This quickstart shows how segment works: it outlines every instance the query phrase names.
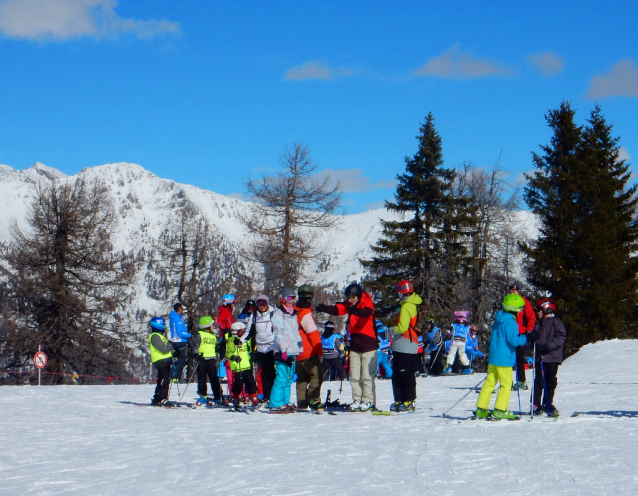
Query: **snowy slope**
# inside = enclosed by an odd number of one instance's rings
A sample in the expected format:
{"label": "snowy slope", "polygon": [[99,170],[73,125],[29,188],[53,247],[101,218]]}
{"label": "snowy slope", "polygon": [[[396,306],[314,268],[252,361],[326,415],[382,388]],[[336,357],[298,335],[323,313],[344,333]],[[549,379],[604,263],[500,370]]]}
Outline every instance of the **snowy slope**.
{"label": "snowy slope", "polygon": [[[34,494],[132,494],[389,495],[569,495],[638,494],[638,480],[634,457],[638,444],[638,364],[638,341],[614,340],[589,345],[559,368],[559,383],[555,403],[563,414],[558,421],[489,422],[460,420],[469,416],[478,395],[472,393],[445,419],[441,415],[484,376],[480,375],[418,379],[418,404],[423,414],[383,417],[361,414],[336,416],[241,414],[215,409],[184,409],[168,410],[136,406],[128,402],[148,402],[153,386],[107,386],[7,387],[0,388],[0,440],[0,491],[3,495]],[[386,409],[391,400],[390,381],[377,381],[378,404]],[[334,399],[338,394],[339,383],[325,383],[322,390],[332,389]],[[529,391],[520,395],[524,410],[528,407]],[[518,410],[517,395],[513,393],[510,408]],[[191,385],[185,399],[192,400],[196,389]],[[342,400],[348,399],[349,385],[345,382]],[[575,411],[588,412],[572,419],[569,415]]]}

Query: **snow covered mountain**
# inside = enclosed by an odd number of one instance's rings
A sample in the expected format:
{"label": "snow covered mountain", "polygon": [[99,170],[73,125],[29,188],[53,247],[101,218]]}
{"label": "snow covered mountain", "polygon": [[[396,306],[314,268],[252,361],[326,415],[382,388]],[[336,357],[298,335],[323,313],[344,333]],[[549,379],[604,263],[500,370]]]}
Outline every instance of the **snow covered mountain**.
{"label": "snow covered mountain", "polygon": [[[234,251],[237,256],[246,231],[239,219],[240,214],[246,213],[249,206],[247,202],[167,179],[160,178],[139,165],[127,163],[118,163],[86,168],[74,176],[68,176],[57,170],[37,162],[26,170],[16,170],[6,165],[0,166],[0,240],[10,240],[9,226],[11,219],[16,219],[20,226],[26,227],[26,215],[33,193],[33,186],[40,181],[58,180],[65,181],[80,178],[103,180],[110,188],[119,217],[119,229],[114,239],[114,249],[127,249],[148,247],[160,236],[172,214],[178,209],[188,205],[195,206],[227,240],[224,249]],[[375,243],[381,232],[380,219],[388,219],[394,216],[383,208],[362,213],[343,216],[339,229],[318,234],[319,241],[327,244],[326,256],[321,264],[308,266],[306,281],[312,284],[333,283],[341,287],[360,279],[366,274],[358,260],[371,256],[370,245]],[[139,307],[153,313],[156,302],[148,297],[142,286],[138,295]],[[520,220],[533,228],[531,218],[527,212],[522,212]]]}

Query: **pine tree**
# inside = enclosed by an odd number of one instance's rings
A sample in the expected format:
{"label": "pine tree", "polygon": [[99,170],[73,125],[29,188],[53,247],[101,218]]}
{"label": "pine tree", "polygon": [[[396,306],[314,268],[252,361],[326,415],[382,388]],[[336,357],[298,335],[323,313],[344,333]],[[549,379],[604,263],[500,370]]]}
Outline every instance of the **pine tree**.
{"label": "pine tree", "polygon": [[528,280],[537,288],[550,291],[559,304],[560,315],[568,328],[568,352],[577,350],[582,345],[602,339],[636,336],[634,313],[637,301],[638,259],[636,255],[638,228],[635,216],[638,199],[634,198],[636,185],[628,187],[630,165],[619,158],[619,138],[611,137],[612,126],[606,122],[598,106],[593,110],[586,126],[580,127],[573,122],[575,113],[566,101],[558,109],[548,113],[547,120],[554,133],[550,146],[541,146],[544,156],[533,154],[537,171],[528,177],[529,183],[525,190],[525,199],[540,222],[540,235],[535,243],[522,246],[528,258],[527,268]]}
{"label": "pine tree", "polygon": [[386,304],[396,282],[401,279],[409,279],[414,283],[416,292],[423,296],[425,306],[432,311],[450,310],[450,293],[467,251],[465,243],[471,223],[466,198],[454,196],[453,186],[456,175],[454,170],[444,168],[441,138],[435,128],[433,115],[429,113],[417,136],[418,150],[414,156],[405,158],[406,172],[397,176],[399,182],[395,195],[395,202],[385,202],[388,210],[397,214],[397,220],[383,222],[382,237],[372,249],[376,256],[361,263],[370,271],[376,280],[367,284],[371,289],[381,291]]}

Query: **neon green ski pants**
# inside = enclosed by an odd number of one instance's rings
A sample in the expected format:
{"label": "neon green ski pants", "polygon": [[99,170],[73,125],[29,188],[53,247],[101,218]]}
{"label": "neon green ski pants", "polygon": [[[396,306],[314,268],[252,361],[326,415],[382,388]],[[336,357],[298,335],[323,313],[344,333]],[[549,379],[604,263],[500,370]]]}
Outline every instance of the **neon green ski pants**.
{"label": "neon green ski pants", "polygon": [[479,395],[476,405],[478,408],[489,409],[490,399],[497,382],[500,382],[500,386],[494,407],[496,409],[508,411],[512,382],[512,367],[497,366],[493,365],[488,365],[487,377]]}

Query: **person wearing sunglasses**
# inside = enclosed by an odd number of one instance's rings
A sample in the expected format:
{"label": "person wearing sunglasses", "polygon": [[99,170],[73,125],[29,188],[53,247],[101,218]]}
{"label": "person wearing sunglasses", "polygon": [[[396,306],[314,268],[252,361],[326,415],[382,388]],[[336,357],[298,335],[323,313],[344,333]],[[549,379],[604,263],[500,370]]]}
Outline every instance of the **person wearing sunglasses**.
{"label": "person wearing sunglasses", "polygon": [[257,366],[256,380],[257,382],[258,392],[265,403],[269,401],[273,384],[276,376],[274,352],[272,348],[274,341],[273,328],[271,319],[275,309],[270,304],[268,296],[264,294],[260,294],[256,299],[256,311],[252,314],[249,322],[249,326],[252,332],[254,331],[254,339],[256,348],[255,359]]}
{"label": "person wearing sunglasses", "polygon": [[377,353],[378,343],[374,323],[374,306],[371,296],[358,284],[350,284],[345,290],[346,300],[331,306],[323,304],[316,305],[316,311],[335,316],[340,315],[347,315],[347,327],[350,337],[349,371],[353,397],[353,402],[350,406],[350,410],[365,411],[374,409],[376,403],[375,378],[377,366]]}

